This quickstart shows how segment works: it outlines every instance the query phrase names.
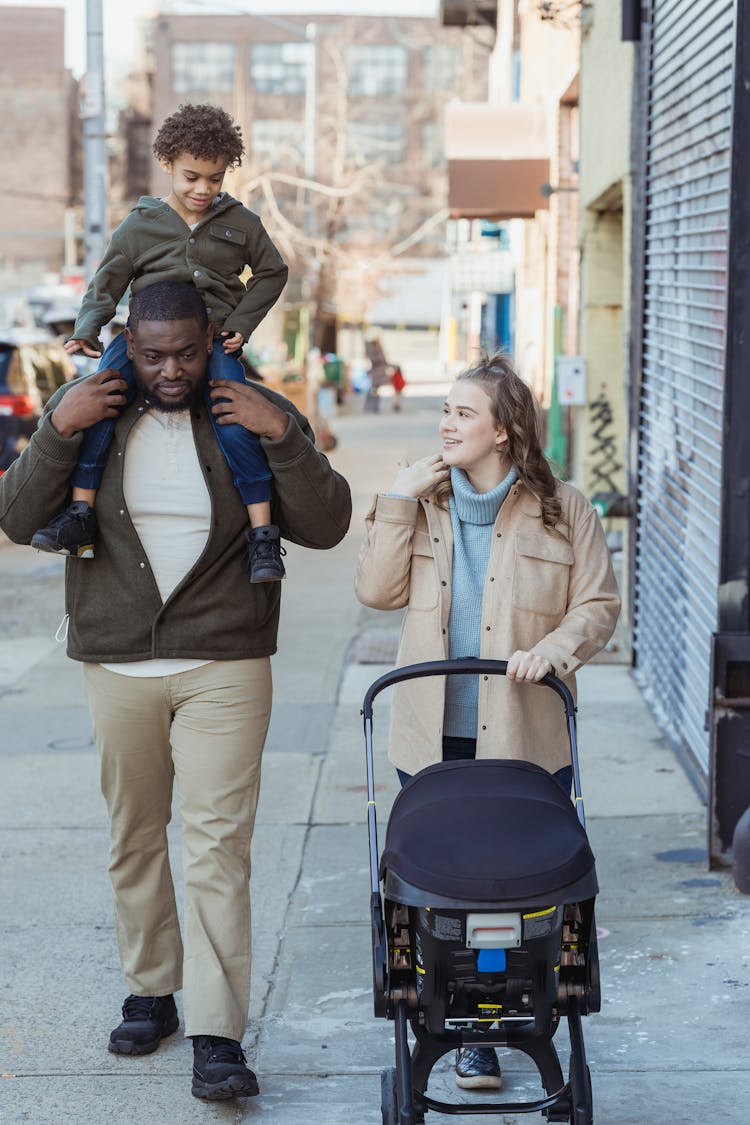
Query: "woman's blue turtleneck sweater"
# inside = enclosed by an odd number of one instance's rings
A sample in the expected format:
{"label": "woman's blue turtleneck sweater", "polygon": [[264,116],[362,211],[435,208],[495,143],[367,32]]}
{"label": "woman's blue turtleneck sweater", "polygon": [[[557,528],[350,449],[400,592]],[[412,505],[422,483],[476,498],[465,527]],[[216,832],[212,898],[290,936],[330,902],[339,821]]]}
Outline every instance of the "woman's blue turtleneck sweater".
{"label": "woman's blue turtleneck sweater", "polygon": [[[449,658],[478,657],[480,653],[481,619],[485,580],[492,539],[492,530],[500,508],[518,476],[513,467],[501,483],[487,493],[477,493],[462,470],[453,466],[451,470],[452,496],[449,501],[453,532],[452,596],[449,623]],[[444,735],[452,737],[477,738],[478,677],[464,675],[447,677],[444,722]]]}

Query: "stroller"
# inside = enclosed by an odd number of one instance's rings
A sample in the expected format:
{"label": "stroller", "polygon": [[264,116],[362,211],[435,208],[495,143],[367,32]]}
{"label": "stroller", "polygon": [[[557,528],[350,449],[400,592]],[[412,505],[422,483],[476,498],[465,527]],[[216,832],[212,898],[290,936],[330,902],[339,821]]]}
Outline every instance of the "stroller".
{"label": "stroller", "polygon": [[[551,1122],[593,1123],[591,1079],[585,1056],[581,1017],[601,1009],[594,903],[598,889],[594,860],[585,832],[576,739],[575,704],[566,684],[551,674],[540,683],[562,698],[571,748],[575,799],[574,803],[550,773],[530,762],[497,759],[438,763],[417,773],[398,794],[390,815],[382,858],[378,859],[372,740],[372,703],[381,690],[409,679],[450,674],[506,674],[507,661],[468,659],[422,663],[398,668],[375,681],[366,692],[363,707],[367,769],[374,1005],[375,1016],[395,1021],[395,1067],[381,1072],[382,1125],[417,1125],[430,1109],[443,1114],[513,1114],[539,1112]],[[427,1095],[428,1080],[435,1063],[448,1052],[471,1045],[514,1048],[528,1055],[537,1067],[545,1096],[533,1101],[512,1102],[444,1103]],[[553,1039],[561,1018],[567,1017],[570,1045],[569,1079],[565,1081]],[[416,1042],[410,1051],[408,1026]]]}

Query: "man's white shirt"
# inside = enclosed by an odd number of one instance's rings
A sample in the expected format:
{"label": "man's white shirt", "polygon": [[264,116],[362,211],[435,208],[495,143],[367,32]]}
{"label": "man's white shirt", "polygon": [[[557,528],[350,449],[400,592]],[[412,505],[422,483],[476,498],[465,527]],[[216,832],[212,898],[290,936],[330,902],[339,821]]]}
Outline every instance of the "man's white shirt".
{"label": "man's white shirt", "polygon": [[[164,603],[204,551],[209,536],[211,523],[211,500],[198,458],[189,410],[169,413],[152,408],[146,411],[129,433],[125,454],[124,477],[124,493],[126,508],[121,514],[124,519],[129,514],[145,552]],[[203,666],[211,661],[190,659],[153,659],[142,661],[101,664],[104,668],[124,675],[144,677],[170,675]],[[139,612],[135,604],[132,612]]]}

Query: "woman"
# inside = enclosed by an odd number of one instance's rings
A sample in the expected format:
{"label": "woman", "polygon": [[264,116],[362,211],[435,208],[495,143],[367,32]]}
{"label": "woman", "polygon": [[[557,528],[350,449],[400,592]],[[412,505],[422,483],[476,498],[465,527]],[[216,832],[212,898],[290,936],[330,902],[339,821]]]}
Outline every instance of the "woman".
{"label": "woman", "polygon": [[[402,780],[436,761],[490,757],[525,759],[545,767],[569,790],[571,775],[567,733],[556,695],[532,686],[551,671],[565,680],[575,694],[575,671],[606,644],[615,628],[620,602],[609,553],[599,518],[587,499],[573,486],[556,480],[541,450],[538,413],[528,386],[514,373],[509,358],[499,353],[462,373],[451,388],[440,424],[441,452],[400,466],[391,490],[378,496],[368,515],[356,581],[357,596],[365,605],[384,610],[406,608],[396,665],[446,658],[473,657],[508,660],[507,677],[461,676],[419,679],[394,687],[389,755]],[[471,1048],[459,1053],[455,1079],[462,1088],[500,1088],[502,1080],[494,1049]]]}

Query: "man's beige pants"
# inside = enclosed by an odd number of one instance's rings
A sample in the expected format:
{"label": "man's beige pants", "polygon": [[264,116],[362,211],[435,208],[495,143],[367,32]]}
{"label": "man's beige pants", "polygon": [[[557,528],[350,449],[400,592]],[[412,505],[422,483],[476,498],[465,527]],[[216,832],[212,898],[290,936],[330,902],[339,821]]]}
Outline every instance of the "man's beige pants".
{"label": "man's beige pants", "polygon": [[[96,664],[84,664],[84,677],[101,764],[101,785],[109,810],[111,829],[110,875],[115,894],[118,943],[127,987],[135,995],[162,996],[184,989],[185,1035],[209,1034],[241,1040],[246,1029],[249,1000],[251,947],[249,883],[251,842],[259,790],[261,758],[270,715],[272,691],[269,658],[217,662],[187,672],[161,677],[139,678],[116,674]],[[181,812],[185,893],[183,950],[168,855],[166,830],[170,819],[173,783],[176,777]]]}

